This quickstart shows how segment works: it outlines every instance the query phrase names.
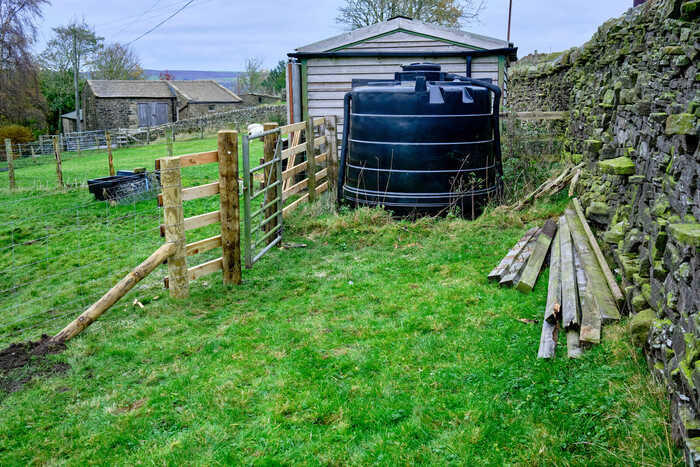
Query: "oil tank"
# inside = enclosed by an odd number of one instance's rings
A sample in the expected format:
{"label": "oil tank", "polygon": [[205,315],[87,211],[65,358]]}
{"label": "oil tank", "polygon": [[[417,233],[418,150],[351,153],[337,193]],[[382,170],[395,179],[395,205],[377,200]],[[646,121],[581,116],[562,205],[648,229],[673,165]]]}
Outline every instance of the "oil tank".
{"label": "oil tank", "polygon": [[498,116],[501,90],[490,83],[443,72],[438,64],[421,63],[403,66],[393,80],[353,83],[353,90],[345,95],[345,114],[338,186],[338,201],[351,206],[382,206],[399,215],[414,213],[444,213],[455,207],[466,217],[477,216],[489,199],[499,195],[502,185],[502,171]]}

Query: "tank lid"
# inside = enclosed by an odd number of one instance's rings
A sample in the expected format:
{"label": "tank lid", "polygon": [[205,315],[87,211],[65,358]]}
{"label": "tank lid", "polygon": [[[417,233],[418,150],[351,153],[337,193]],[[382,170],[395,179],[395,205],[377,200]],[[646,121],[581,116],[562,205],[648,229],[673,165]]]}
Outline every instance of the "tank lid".
{"label": "tank lid", "polygon": [[437,72],[441,71],[441,65],[433,63],[414,63],[406,65],[402,65],[402,70],[410,72],[411,71],[430,71]]}

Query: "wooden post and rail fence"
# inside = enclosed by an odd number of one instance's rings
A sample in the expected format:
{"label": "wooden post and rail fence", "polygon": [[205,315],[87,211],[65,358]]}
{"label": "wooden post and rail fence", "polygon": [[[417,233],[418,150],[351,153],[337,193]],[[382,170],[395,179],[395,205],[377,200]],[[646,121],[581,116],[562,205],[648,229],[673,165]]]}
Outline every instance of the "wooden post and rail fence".
{"label": "wooden post and rail fence", "polygon": [[[246,247],[254,247],[263,241],[267,244],[256,260],[281,241],[283,217],[305,201],[311,202],[332,185],[334,179],[330,174],[337,174],[337,146],[335,117],[326,117],[279,127],[275,124],[266,124],[263,136],[265,144],[263,163],[254,169],[249,169],[248,136],[244,135],[244,183],[239,182],[238,132],[229,130],[218,132],[218,148],[211,151],[156,159],[156,170],[160,170],[162,191],[158,199],[159,205],[163,207],[163,221],[160,234],[165,237],[165,243],[142,263],[129,273],[102,297],[51,339],[55,342],[63,343],[79,334],[160,265],[167,261],[168,273],[165,284],[173,298],[186,298],[189,294],[190,281],[222,270],[224,284],[240,284],[242,272],[241,263],[241,243],[240,186],[244,185]],[[182,168],[218,163],[219,181],[205,185],[182,188]],[[187,201],[216,195],[220,197],[220,210],[185,218],[183,204]],[[186,232],[216,223],[220,223],[220,234],[203,240],[187,243]],[[217,249],[222,248],[221,257],[188,268],[187,257]],[[262,214],[263,220],[257,227],[258,231],[267,233],[256,244],[251,237],[251,219]],[[266,172],[265,183],[259,183],[260,190],[255,193],[254,173],[257,169]],[[261,209],[251,214],[251,201],[263,194]],[[302,192],[306,188],[310,190],[284,208],[284,201]],[[284,134],[289,135],[289,148],[281,150],[281,139]],[[306,142],[300,143],[293,133],[304,131]],[[306,152],[306,160],[296,164],[296,156]],[[58,173],[60,173],[60,148],[56,152]],[[307,177],[293,184],[296,177],[305,172]],[[279,233],[278,240],[270,243],[274,231]],[[316,155],[316,148],[325,148],[325,152]],[[281,162],[287,160],[287,167],[284,171]],[[322,170],[316,170],[319,164],[326,165]],[[291,184],[285,191],[284,182]]]}

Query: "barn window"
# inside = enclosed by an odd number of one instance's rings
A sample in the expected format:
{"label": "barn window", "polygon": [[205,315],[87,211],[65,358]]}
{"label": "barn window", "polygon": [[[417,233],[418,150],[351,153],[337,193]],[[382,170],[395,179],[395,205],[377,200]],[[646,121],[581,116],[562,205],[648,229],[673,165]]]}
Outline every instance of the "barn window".
{"label": "barn window", "polygon": [[215,111],[216,109],[216,105],[212,105],[214,104],[210,105],[209,104],[208,109],[210,111]]}

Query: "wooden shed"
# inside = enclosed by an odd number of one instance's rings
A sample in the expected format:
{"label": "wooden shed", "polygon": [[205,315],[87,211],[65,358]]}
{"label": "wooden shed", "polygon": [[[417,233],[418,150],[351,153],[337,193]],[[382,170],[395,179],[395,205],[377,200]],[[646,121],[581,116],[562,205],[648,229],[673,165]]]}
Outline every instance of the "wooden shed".
{"label": "wooden shed", "polygon": [[340,130],[342,126],[344,94],[351,90],[353,79],[393,79],[394,73],[401,70],[401,65],[418,62],[430,62],[440,64],[443,71],[460,74],[478,79],[488,79],[505,90],[507,86],[507,71],[509,64],[517,59],[517,49],[507,41],[425,23],[404,17],[396,17],[389,20],[297,48],[289,57],[287,69],[287,87],[288,117],[290,122],[300,121],[309,116],[313,117],[329,115],[337,115]]}

